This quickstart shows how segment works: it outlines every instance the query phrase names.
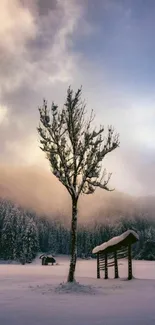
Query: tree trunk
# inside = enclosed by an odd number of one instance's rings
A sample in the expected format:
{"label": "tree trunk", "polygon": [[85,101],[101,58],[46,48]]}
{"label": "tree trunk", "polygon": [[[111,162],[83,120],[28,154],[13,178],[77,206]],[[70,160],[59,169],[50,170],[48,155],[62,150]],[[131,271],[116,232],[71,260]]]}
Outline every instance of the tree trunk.
{"label": "tree trunk", "polygon": [[105,279],[108,279],[108,255],[106,251],[105,256]]}
{"label": "tree trunk", "polygon": [[118,278],[119,277],[118,272],[118,262],[117,255],[117,251],[115,251],[114,254],[114,260],[115,274],[115,278]]}
{"label": "tree trunk", "polygon": [[132,278],[132,257],[131,250],[131,246],[129,243],[128,248],[128,280],[131,280]]}
{"label": "tree trunk", "polygon": [[71,255],[69,271],[68,278],[68,282],[73,282],[75,280],[74,277],[76,264],[77,254],[77,200],[74,198],[72,198],[72,214],[71,231]]}
{"label": "tree trunk", "polygon": [[100,276],[100,271],[99,258],[99,253],[97,253],[97,277],[99,280]]}

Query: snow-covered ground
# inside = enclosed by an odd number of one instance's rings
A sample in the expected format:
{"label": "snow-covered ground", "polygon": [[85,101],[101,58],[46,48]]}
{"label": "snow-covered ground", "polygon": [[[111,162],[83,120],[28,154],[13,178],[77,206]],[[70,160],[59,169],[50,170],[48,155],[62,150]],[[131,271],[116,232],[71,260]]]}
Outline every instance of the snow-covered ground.
{"label": "snow-covered ground", "polygon": [[[136,279],[129,281],[124,280],[127,276],[127,261],[121,261],[119,267],[121,279],[115,280],[111,279],[107,280],[102,279],[96,280],[96,260],[79,260],[77,264],[76,279],[80,284],[65,286],[62,282],[66,280],[69,264],[69,258],[61,256],[56,258],[59,265],[51,266],[41,266],[39,258],[32,264],[26,266],[9,264],[0,264],[0,325],[86,325],[155,325],[155,262],[133,261],[133,271]],[[110,268],[109,276],[113,278],[113,268]]]}

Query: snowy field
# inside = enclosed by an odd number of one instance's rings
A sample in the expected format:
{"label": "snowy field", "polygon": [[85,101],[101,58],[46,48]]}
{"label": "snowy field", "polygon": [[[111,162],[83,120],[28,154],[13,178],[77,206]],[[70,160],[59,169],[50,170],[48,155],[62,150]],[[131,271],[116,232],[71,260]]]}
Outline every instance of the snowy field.
{"label": "snowy field", "polygon": [[[131,281],[124,281],[127,276],[127,261],[121,261],[119,267],[121,279],[115,280],[111,279],[107,280],[102,279],[96,280],[96,260],[79,260],[77,264],[76,278],[80,285],[77,285],[65,287],[62,283],[66,280],[69,264],[69,258],[61,256],[56,258],[59,265],[53,266],[41,266],[38,258],[33,264],[24,266],[20,265],[6,264],[0,264],[0,325],[99,325],[155,325],[155,262],[133,261],[133,271],[135,279]],[[113,278],[113,268],[110,268],[109,276]]]}

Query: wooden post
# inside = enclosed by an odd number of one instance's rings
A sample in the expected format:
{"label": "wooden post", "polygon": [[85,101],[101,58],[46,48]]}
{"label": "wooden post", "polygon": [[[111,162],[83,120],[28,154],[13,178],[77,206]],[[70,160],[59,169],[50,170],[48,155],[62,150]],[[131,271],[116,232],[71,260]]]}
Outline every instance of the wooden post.
{"label": "wooden post", "polygon": [[108,279],[108,260],[107,251],[105,254],[105,279]]}
{"label": "wooden post", "polygon": [[129,243],[128,248],[128,280],[131,280],[132,278],[132,259],[131,250],[131,246]]}
{"label": "wooden post", "polygon": [[115,278],[119,278],[118,271],[118,264],[117,255],[117,251],[115,251],[114,254],[114,262],[115,274]]}
{"label": "wooden post", "polygon": [[100,271],[99,258],[99,253],[97,253],[97,279],[101,278],[100,277]]}

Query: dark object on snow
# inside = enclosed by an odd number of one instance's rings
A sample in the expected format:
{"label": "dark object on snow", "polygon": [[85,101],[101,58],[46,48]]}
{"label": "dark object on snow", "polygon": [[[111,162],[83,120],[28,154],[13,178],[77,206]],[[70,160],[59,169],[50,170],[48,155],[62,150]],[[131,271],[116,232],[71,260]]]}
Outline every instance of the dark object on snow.
{"label": "dark object on snow", "polygon": [[26,262],[24,258],[21,258],[20,261],[21,264],[24,265],[25,265]]}
{"label": "dark object on snow", "polygon": [[[113,267],[114,265],[115,273],[115,278],[119,278],[118,269],[118,259],[120,259],[128,257],[128,280],[130,280],[133,278],[132,271],[132,264],[131,245],[133,244],[139,240],[139,236],[138,235],[135,231],[129,230],[117,237],[115,237],[108,241],[94,248],[93,251],[94,254],[97,254],[97,278],[100,278],[100,271],[103,270],[105,271],[105,279],[108,279],[108,267]],[[113,261],[108,261],[108,259],[112,260]]]}
{"label": "dark object on snow", "polygon": [[87,255],[83,253],[81,255],[81,259],[90,260],[91,258],[92,257]]}
{"label": "dark object on snow", "polygon": [[56,261],[52,255],[46,255],[44,254],[40,256],[40,259],[42,259],[42,265],[46,265],[50,264],[54,265],[52,264],[56,263]]}

